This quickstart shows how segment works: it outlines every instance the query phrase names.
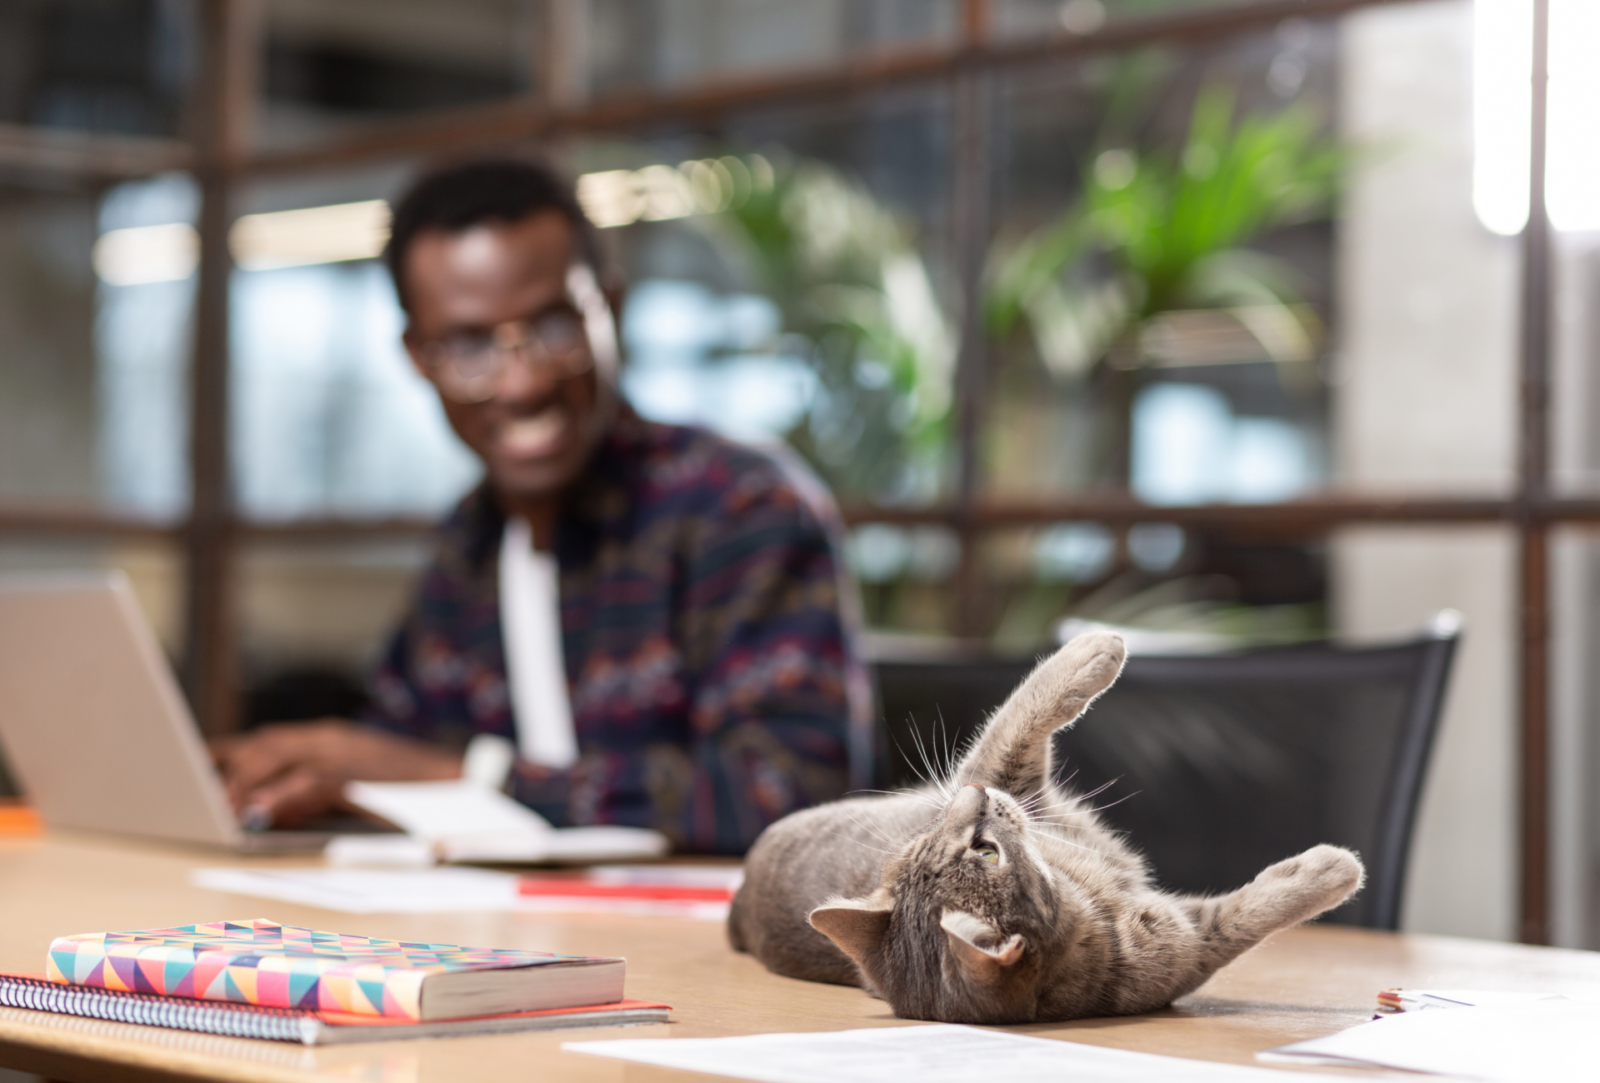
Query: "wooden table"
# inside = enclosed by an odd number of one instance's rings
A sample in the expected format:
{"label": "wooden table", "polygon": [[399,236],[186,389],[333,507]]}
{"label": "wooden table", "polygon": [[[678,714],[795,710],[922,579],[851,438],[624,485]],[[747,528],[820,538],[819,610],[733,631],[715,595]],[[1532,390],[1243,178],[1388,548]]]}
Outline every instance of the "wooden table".
{"label": "wooden table", "polygon": [[[559,1050],[562,1041],[616,1037],[698,1037],[907,1025],[859,990],[781,979],[726,946],[721,924],[661,918],[521,913],[353,916],[189,887],[189,870],[205,865],[304,866],[306,859],[240,859],[80,837],[58,837],[0,840],[0,971],[40,971],[48,942],[56,935],[268,916],[278,921],[384,937],[627,957],[629,995],[673,1004],[672,1024],[485,1037],[373,1043],[320,1049],[208,1036],[0,1008],[0,1066],[67,1080],[143,1080],[199,1077],[243,1081],[335,1080],[374,1083],[571,1081],[575,1083],[658,1083],[683,1073]],[[1600,954],[1313,926],[1279,935],[1169,1010],[1140,1016],[1016,1028],[1026,1033],[1177,1056],[1250,1064],[1259,1049],[1334,1032],[1371,1016],[1376,991],[1386,986],[1529,989],[1600,994]]]}

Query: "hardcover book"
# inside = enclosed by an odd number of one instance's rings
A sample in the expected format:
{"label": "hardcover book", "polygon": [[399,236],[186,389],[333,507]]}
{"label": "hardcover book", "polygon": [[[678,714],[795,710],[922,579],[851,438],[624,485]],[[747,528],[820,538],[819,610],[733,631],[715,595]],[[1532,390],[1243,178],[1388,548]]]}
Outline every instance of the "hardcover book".
{"label": "hardcover book", "polygon": [[47,979],[54,983],[128,992],[416,1021],[427,1021],[614,1003],[622,999],[625,962],[617,959],[391,940],[325,932],[256,919],[127,932],[82,934],[55,939],[48,950]]}

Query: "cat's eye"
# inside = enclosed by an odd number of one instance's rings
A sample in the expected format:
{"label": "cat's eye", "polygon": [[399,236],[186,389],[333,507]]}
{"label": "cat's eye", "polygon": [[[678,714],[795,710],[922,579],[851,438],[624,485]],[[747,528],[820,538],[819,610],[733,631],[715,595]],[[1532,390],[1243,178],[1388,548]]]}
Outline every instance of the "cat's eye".
{"label": "cat's eye", "polygon": [[993,866],[998,865],[1000,857],[999,851],[995,847],[988,845],[978,845],[973,849],[983,861],[987,865]]}

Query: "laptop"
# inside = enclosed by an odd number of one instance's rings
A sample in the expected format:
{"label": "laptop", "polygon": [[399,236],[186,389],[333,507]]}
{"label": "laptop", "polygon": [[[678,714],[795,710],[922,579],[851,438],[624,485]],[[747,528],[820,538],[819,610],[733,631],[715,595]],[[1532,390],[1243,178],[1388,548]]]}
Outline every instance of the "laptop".
{"label": "laptop", "polygon": [[67,576],[0,577],[0,753],[47,825],[254,852],[317,852],[334,836],[326,831],[246,831],[233,811],[179,687],[124,575],[113,572]]}

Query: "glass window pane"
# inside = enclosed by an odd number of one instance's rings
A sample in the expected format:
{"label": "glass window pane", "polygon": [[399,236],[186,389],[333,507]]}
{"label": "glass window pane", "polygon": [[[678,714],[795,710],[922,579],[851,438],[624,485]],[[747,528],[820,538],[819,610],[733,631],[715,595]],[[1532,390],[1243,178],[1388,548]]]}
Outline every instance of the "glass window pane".
{"label": "glass window pane", "polygon": [[0,367],[0,498],[91,503],[100,493],[97,447],[95,356],[94,350],[95,278],[89,262],[95,227],[95,204],[89,193],[0,186],[0,340],[6,344]]}
{"label": "glass window pane", "polygon": [[939,499],[949,481],[950,393],[956,334],[948,252],[948,109],[942,93],[889,96],[852,115],[798,108],[740,115],[720,127],[647,136],[632,144],[589,144],[572,155],[582,194],[631,280],[623,323],[628,357],[623,386],[641,412],[658,420],[708,425],[738,439],[786,439],[806,455],[844,501],[927,502]]}
{"label": "glass window pane", "polygon": [[596,0],[589,6],[590,90],[598,95],[640,86],[669,87],[734,75],[769,74],[776,70],[814,68],[836,63],[867,50],[935,44],[952,39],[960,27],[958,0],[813,0],[804,4],[773,0]]}
{"label": "glass window pane", "polygon": [[154,516],[178,516],[188,507],[190,475],[187,457],[189,359],[192,352],[194,283],[198,244],[193,224],[198,210],[198,193],[191,177],[176,174],[115,185],[101,200],[94,259],[99,303],[94,327],[101,434],[99,460],[106,502],[119,509]]}
{"label": "glass window pane", "polygon": [[929,636],[952,635],[957,628],[957,600],[954,581],[962,555],[961,537],[953,530],[943,525],[906,526],[867,522],[850,530],[845,555],[860,587],[866,625],[875,632]]}
{"label": "glass window pane", "polygon": [[432,388],[415,372],[399,341],[404,322],[386,271],[376,257],[386,236],[386,210],[381,201],[404,182],[398,169],[255,186],[232,237],[238,267],[232,288],[233,464],[238,504],[245,517],[267,519],[326,516],[434,515],[453,504],[479,477],[478,463],[450,432]]}
{"label": "glass window pane", "polygon": [[1046,33],[1088,34],[1125,19],[1195,8],[1230,6],[1234,0],[995,0],[993,11],[994,30],[998,37],[1026,37]]}
{"label": "glass window pane", "polygon": [[1252,541],[1152,520],[1116,530],[1094,522],[1066,521],[1031,527],[988,531],[979,552],[980,602],[976,631],[999,648],[1037,652],[1075,631],[1063,621],[1104,622],[1154,633],[1142,647],[1149,653],[1293,642],[1328,634],[1326,549],[1322,544]]}
{"label": "glass window pane", "polygon": [[171,176],[82,191],[60,178],[36,186],[0,185],[0,328],[8,347],[0,368],[0,500],[86,503],[156,517],[178,516],[188,502],[186,385],[194,252],[192,185],[185,177]]}
{"label": "glass window pane", "polygon": [[0,5],[0,121],[53,128],[147,136],[176,136],[181,128],[182,92],[192,69],[192,34],[187,5],[159,0],[52,0],[48,4],[10,1]]}
{"label": "glass window pane", "polygon": [[264,7],[264,98],[258,118],[257,143],[266,148],[285,147],[336,132],[343,125],[426,110],[463,106],[526,94],[536,82],[539,6],[531,0],[317,0],[266,0]]}
{"label": "glass window pane", "polygon": [[[187,471],[182,461],[186,426],[183,380],[188,352],[188,307],[193,258],[187,181],[172,179],[115,186],[103,195],[58,179],[46,185],[0,184],[0,332],[8,346],[0,370],[0,500],[93,504],[159,516],[175,515],[186,503]],[[137,228],[151,221],[164,224],[154,231]]]}
{"label": "glass window pane", "polygon": [[1000,102],[1002,149],[989,305],[994,364],[984,451],[989,491],[1010,496],[1073,492],[1102,483],[1125,484],[1151,503],[1279,501],[1321,486],[1328,477],[1328,335],[1333,280],[1332,165],[1337,159],[1335,82],[1337,34],[1332,24],[1295,20],[1194,52],[1147,51],[1016,73],[1004,79]]}

